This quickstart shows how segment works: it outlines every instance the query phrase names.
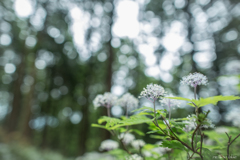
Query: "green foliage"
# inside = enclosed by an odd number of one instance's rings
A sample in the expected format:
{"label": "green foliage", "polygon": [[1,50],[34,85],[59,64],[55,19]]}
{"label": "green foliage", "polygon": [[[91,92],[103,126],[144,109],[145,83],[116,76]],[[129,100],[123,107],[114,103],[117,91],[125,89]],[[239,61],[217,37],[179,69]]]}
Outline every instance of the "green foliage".
{"label": "green foliage", "polygon": [[133,132],[141,136],[142,136],[146,135],[141,131],[137,129],[130,129],[129,132]]}
{"label": "green foliage", "polygon": [[142,112],[149,111],[154,112],[154,109],[153,108],[144,106],[144,107],[139,108],[132,111],[133,112],[137,112],[138,111]]}
{"label": "green foliage", "polygon": [[192,102],[187,104],[193,107],[200,107],[210,104],[217,105],[218,102],[221,101],[235,100],[240,99],[240,97],[238,96],[224,96],[220,95],[218,96],[211,97],[205,98],[201,98],[198,100],[185,98],[179,97],[165,97],[167,98],[172,99],[183,100],[185,101]]}
{"label": "green foliage", "polygon": [[[135,129],[129,129],[127,126],[135,125],[144,123],[148,124],[149,131],[146,132],[146,134],[150,134],[150,138],[162,140],[160,147],[155,144],[148,144],[144,146],[139,147],[130,148],[128,153],[136,153],[139,155],[144,156],[143,152],[147,152],[153,156],[145,156],[144,159],[149,160],[154,160],[163,158],[174,159],[180,159],[179,155],[187,157],[192,157],[189,159],[201,159],[200,157],[202,156],[204,160],[212,159],[216,155],[215,151],[223,151],[223,149],[226,149],[226,145],[228,140],[227,137],[220,134],[218,135],[213,131],[205,131],[201,130],[201,126],[208,127],[212,127],[212,124],[210,120],[206,118],[210,111],[197,114],[193,114],[189,117],[185,118],[178,118],[176,119],[166,118],[167,110],[163,109],[159,110],[155,110],[150,107],[143,107],[132,111],[134,112],[138,112],[137,114],[129,117],[122,117],[121,119],[109,117],[102,117],[98,120],[98,124],[94,124],[91,126],[103,128],[115,133],[123,133],[132,132],[142,136],[146,135],[142,131]],[[187,101],[190,102],[189,104],[198,108],[208,104],[212,104],[216,105],[220,101],[235,100],[240,99],[240,97],[236,96],[215,96],[213,97],[205,98],[201,98],[198,100],[179,97],[167,97],[167,98]],[[123,159],[126,152],[122,150],[114,150],[110,152],[110,153],[119,159]],[[211,145],[204,144],[205,138],[206,135],[209,138],[215,143]],[[161,157],[159,153],[154,152],[154,148],[163,149]],[[233,129],[230,135],[237,135],[239,131],[233,132]],[[138,139],[136,142],[142,145],[145,143]],[[127,150],[123,140],[124,150]],[[115,132],[114,130],[118,130],[120,132]],[[186,127],[190,127],[187,130]],[[203,132],[205,132],[205,136],[204,135]],[[200,154],[200,149],[202,151]],[[217,144],[217,146],[213,145]]]}
{"label": "green foliage", "polygon": [[[217,156],[218,158],[218,154],[215,153],[206,148],[203,148],[202,151],[203,159],[206,160],[210,160],[215,159],[213,158]],[[195,159],[200,160],[202,159],[198,157],[198,158]]]}
{"label": "green foliage", "polygon": [[184,148],[183,145],[181,143],[175,140],[170,140],[172,141],[163,141],[162,145],[160,146],[165,147],[166,147],[174,149],[186,150],[185,146]]}
{"label": "green foliage", "polygon": [[[109,130],[112,130],[117,129],[124,126],[129,126],[139,124],[145,123],[149,123],[153,121],[154,120],[146,117],[147,116],[139,115],[134,115],[126,119],[123,119],[123,120],[111,117],[107,117],[105,116],[101,117],[98,121],[99,124],[92,124],[92,127],[97,127]],[[133,131],[138,133],[139,134],[144,134],[136,130],[133,130]],[[107,124],[103,125],[98,125],[101,124],[104,122]]]}
{"label": "green foliage", "polygon": [[121,159],[125,159],[128,155],[129,154],[125,151],[121,149],[113,149],[115,150],[108,151],[108,153],[114,156],[118,159],[120,160]]}

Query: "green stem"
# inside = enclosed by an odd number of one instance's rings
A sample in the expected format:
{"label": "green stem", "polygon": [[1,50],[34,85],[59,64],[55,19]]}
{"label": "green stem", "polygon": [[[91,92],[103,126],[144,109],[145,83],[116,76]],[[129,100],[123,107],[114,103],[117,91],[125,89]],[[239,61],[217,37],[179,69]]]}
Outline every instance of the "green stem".
{"label": "green stem", "polygon": [[154,117],[157,125],[158,127],[158,124],[156,114],[155,103],[155,99],[153,103],[154,105]]}
{"label": "green stem", "polygon": [[195,87],[194,88],[194,99],[196,99],[197,86]]}
{"label": "green stem", "polygon": [[111,117],[110,112],[110,107],[108,105],[107,110],[108,117]]}
{"label": "green stem", "polygon": [[[198,86],[195,86],[194,89],[194,98],[196,101],[197,87]],[[198,106],[195,106],[196,117],[197,117],[196,121],[198,121]],[[195,143],[195,150],[197,146],[197,138],[199,131],[199,129],[197,133],[196,132]]]}
{"label": "green stem", "polygon": [[128,119],[128,109],[126,105],[126,116]]}
{"label": "green stem", "polygon": [[171,118],[171,107],[170,100],[168,100],[169,113],[169,122]]}

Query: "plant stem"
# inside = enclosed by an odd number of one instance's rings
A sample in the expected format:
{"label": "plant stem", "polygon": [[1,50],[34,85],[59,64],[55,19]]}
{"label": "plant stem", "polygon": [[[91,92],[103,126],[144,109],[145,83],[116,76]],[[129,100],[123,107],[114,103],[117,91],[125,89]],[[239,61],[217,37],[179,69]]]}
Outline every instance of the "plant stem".
{"label": "plant stem", "polygon": [[129,154],[130,154],[130,153],[127,148],[123,141],[123,139],[119,139],[119,140],[122,145],[124,150]]}
{"label": "plant stem", "polygon": [[157,125],[158,127],[158,124],[156,114],[155,103],[155,99],[153,103],[154,105],[154,117]]}
{"label": "plant stem", "polygon": [[126,105],[126,116],[128,119],[128,109]]}
{"label": "plant stem", "polygon": [[[196,97],[197,91],[197,86],[195,86],[194,89],[194,98],[196,101],[197,97],[196,99],[197,95]],[[198,106],[195,106],[195,110],[197,119],[196,119],[198,122]],[[195,142],[195,149],[197,146],[197,138],[199,131],[196,133]]]}
{"label": "plant stem", "polygon": [[111,117],[110,112],[110,105],[109,107],[108,105],[107,110],[108,117]]}
{"label": "plant stem", "polygon": [[169,113],[169,122],[171,118],[171,104],[169,99],[168,101]]}
{"label": "plant stem", "polygon": [[200,154],[202,154],[202,147],[204,135],[204,133],[202,133],[201,136],[201,143],[200,150]]}
{"label": "plant stem", "polygon": [[197,86],[195,86],[194,89],[194,99],[196,99]]}
{"label": "plant stem", "polygon": [[[195,144],[195,150],[193,145],[194,137],[194,136],[197,131],[201,125],[202,122],[199,123],[201,124],[198,124],[192,135],[192,140],[191,144],[194,151],[198,151],[196,150],[197,144],[196,142]],[[210,110],[209,109],[202,121],[204,121],[208,114],[209,114]],[[201,150],[202,150],[200,147],[200,156],[201,154]],[[201,146],[202,146],[202,145],[201,144]]]}

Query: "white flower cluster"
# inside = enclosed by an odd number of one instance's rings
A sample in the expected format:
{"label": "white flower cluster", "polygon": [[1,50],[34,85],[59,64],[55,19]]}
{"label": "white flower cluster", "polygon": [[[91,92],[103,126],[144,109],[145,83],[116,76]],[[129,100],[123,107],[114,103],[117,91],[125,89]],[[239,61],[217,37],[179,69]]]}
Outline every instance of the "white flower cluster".
{"label": "white flower cluster", "polygon": [[113,140],[110,139],[102,141],[99,149],[102,151],[105,150],[110,151],[108,150],[112,150],[118,148],[119,145],[118,142],[117,142]]}
{"label": "white flower cluster", "polygon": [[118,101],[118,104],[121,106],[126,108],[127,107],[129,109],[133,109],[137,107],[139,102],[137,98],[136,98],[132,95],[129,93],[124,94]]}
{"label": "white flower cluster", "polygon": [[186,123],[185,127],[182,129],[186,132],[189,132],[196,128],[196,124],[195,121],[183,121],[183,123]]}
{"label": "white flower cluster", "polygon": [[143,90],[140,94],[139,98],[144,97],[152,101],[152,100],[154,101],[158,99],[159,98],[160,98],[164,97],[166,93],[163,87],[159,85],[155,84],[150,84],[148,85],[147,86],[147,87],[143,89]]}
{"label": "white flower cluster", "polygon": [[[187,124],[185,126],[184,129],[183,127],[184,131],[188,132],[195,129],[197,127],[196,120],[197,119],[196,115],[192,114],[190,117],[190,114],[187,118],[189,119],[186,121],[182,121]],[[202,126],[199,128],[214,128],[215,126],[212,122],[211,120],[206,118],[203,122]]]}
{"label": "white flower cluster", "polygon": [[129,133],[124,133],[126,134],[122,133],[117,137],[120,139],[122,139],[123,143],[128,144],[132,142],[135,138],[135,136],[133,134]]}
{"label": "white flower cluster", "polygon": [[198,85],[207,85],[208,81],[207,77],[200,73],[195,72],[195,73],[192,74],[191,72],[188,76],[184,76],[181,81],[180,83],[183,84],[190,85],[192,87],[196,87]]}
{"label": "white flower cluster", "polygon": [[97,95],[95,99],[94,98],[93,102],[95,108],[102,106],[110,108],[111,107],[117,103],[117,96],[116,96],[109,92],[107,92],[102,95]]}
{"label": "white flower cluster", "polygon": [[133,155],[126,157],[126,159],[124,160],[143,160],[143,158],[137,154],[133,154]]}
{"label": "white flower cluster", "polygon": [[206,124],[204,124],[200,127],[205,128],[215,128],[215,126],[212,122],[211,120],[206,118],[204,122]]}
{"label": "white flower cluster", "polygon": [[[159,100],[160,103],[169,107],[174,107],[175,106],[179,107],[180,104],[178,100],[174,99],[162,98],[164,99]],[[171,93],[170,95],[166,95],[166,97],[174,97]]]}
{"label": "white flower cluster", "polygon": [[139,139],[140,140],[136,140],[132,141],[131,145],[134,146],[132,147],[138,150],[146,144],[143,140]]}
{"label": "white flower cluster", "polygon": [[144,149],[142,154],[145,156],[143,157],[152,157],[154,155],[149,151],[145,150]]}
{"label": "white flower cluster", "polygon": [[[159,147],[161,146],[154,148],[153,147],[152,151],[159,154],[160,156],[164,154],[169,151],[171,151],[171,149],[167,147]],[[155,143],[158,145],[161,145],[162,143],[163,142],[159,141]]]}

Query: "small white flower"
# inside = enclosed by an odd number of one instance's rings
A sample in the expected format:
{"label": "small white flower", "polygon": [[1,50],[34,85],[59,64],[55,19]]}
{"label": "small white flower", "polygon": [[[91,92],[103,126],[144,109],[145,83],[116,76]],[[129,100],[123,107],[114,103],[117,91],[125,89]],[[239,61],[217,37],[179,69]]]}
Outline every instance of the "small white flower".
{"label": "small white flower", "polygon": [[[164,98],[158,101],[160,102],[160,103],[169,107],[170,108],[175,106],[179,107],[179,103],[180,104],[178,100],[174,99]],[[171,94],[167,95],[165,96],[167,97],[175,97]]]}
{"label": "small white flower", "polygon": [[114,141],[110,139],[102,141],[99,149],[102,151],[103,150],[108,150],[106,151],[112,150],[118,148],[119,145],[118,142]]}
{"label": "small white flower", "polygon": [[139,139],[140,140],[134,140],[131,144],[134,148],[138,150],[145,145],[145,142],[143,140]]}
{"label": "small white flower", "polygon": [[[158,153],[160,155],[162,155],[169,151],[171,151],[171,149],[167,147],[159,147],[161,146],[154,148],[153,147],[152,151]],[[162,143],[163,142],[159,141],[155,143],[158,145],[161,145]]]}
{"label": "small white flower", "polygon": [[189,132],[195,129],[196,128],[195,123],[196,125],[195,121],[184,121],[182,122],[188,124],[186,125],[185,126],[183,129],[185,132]]}
{"label": "small white flower", "polygon": [[133,109],[137,107],[139,102],[137,98],[136,98],[132,95],[129,93],[124,94],[118,101],[118,104],[123,107],[130,109]]}
{"label": "small white flower", "polygon": [[153,156],[151,152],[146,150],[144,151],[143,152],[144,157],[152,157]]}
{"label": "small white flower", "polygon": [[183,84],[190,85],[192,87],[196,87],[198,85],[207,85],[208,81],[207,77],[200,73],[195,72],[195,73],[192,74],[191,72],[188,76],[184,76],[181,81],[180,83]]}
{"label": "small white flower", "polygon": [[124,160],[143,160],[143,158],[137,154],[133,154],[133,155],[126,157],[126,159]]}
{"label": "small white flower", "polygon": [[132,142],[135,138],[135,136],[133,134],[129,133],[124,133],[126,134],[122,133],[117,137],[120,139],[122,139],[123,143],[128,144]]}
{"label": "small white flower", "polygon": [[139,98],[144,97],[150,100],[151,101],[153,100],[154,101],[158,99],[159,98],[160,98],[164,97],[166,93],[163,87],[159,85],[155,84],[151,84],[147,85],[147,87],[143,89],[143,90],[140,94]]}
{"label": "small white flower", "polygon": [[206,118],[203,123],[205,123],[200,127],[203,128],[214,128],[215,126],[212,122],[211,120]]}
{"label": "small white flower", "polygon": [[[196,115],[192,114],[190,117],[190,114],[187,118],[189,119],[186,121],[182,121],[187,124],[183,129],[184,131],[188,132],[192,130],[196,129],[197,125],[196,120],[197,119]],[[210,119],[205,118],[204,122],[203,120],[201,127],[200,125],[200,128],[214,128],[215,126]]]}
{"label": "small white flower", "polygon": [[170,125],[168,120],[167,119],[165,123],[165,120],[163,120],[163,121],[165,125]]}
{"label": "small white flower", "polygon": [[97,95],[95,99],[94,98],[93,102],[95,109],[98,107],[103,106],[109,108],[116,104],[117,100],[117,96],[116,96],[109,92],[105,92],[107,93],[104,93],[104,95]]}

